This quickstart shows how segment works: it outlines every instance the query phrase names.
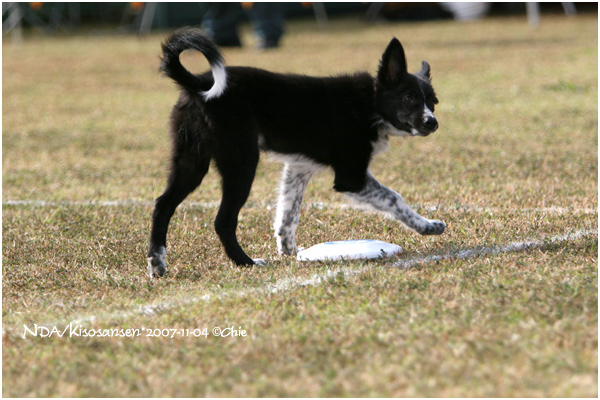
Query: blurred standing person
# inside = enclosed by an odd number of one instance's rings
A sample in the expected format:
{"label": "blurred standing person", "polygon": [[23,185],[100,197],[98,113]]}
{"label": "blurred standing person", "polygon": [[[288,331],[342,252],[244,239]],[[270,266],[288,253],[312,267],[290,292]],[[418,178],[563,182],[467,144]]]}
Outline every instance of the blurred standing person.
{"label": "blurred standing person", "polygon": [[202,22],[202,26],[210,37],[220,46],[227,47],[242,47],[238,32],[238,26],[244,16],[245,10],[252,22],[254,31],[257,37],[257,47],[260,49],[266,49],[277,48],[284,31],[283,7],[281,3],[264,2],[250,3],[226,3],[217,2],[208,4],[208,10],[205,15]]}
{"label": "blurred standing person", "polygon": [[279,46],[279,42],[284,32],[284,27],[283,4],[275,2],[256,2],[250,10],[250,16],[253,21],[255,33],[258,39],[258,48],[263,49],[275,48]]}

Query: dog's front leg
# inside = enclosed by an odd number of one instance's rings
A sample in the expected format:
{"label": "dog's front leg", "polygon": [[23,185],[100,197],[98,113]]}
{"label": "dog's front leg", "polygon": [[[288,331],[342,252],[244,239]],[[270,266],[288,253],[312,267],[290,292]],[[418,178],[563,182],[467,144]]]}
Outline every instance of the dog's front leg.
{"label": "dog's front leg", "polygon": [[408,227],[423,235],[437,235],[443,233],[446,226],[443,222],[436,220],[430,220],[421,216],[414,211],[406,204],[401,195],[379,183],[368,171],[367,173],[366,183],[363,189],[355,193],[349,192],[345,193],[354,200],[371,205],[378,210],[392,215],[395,219],[399,220]]}
{"label": "dog's front leg", "polygon": [[298,163],[286,163],[284,169],[281,182],[274,228],[279,254],[292,255],[297,253],[298,249],[296,244],[295,235],[299,222],[302,199],[308,183],[313,174],[318,168],[312,164]]}

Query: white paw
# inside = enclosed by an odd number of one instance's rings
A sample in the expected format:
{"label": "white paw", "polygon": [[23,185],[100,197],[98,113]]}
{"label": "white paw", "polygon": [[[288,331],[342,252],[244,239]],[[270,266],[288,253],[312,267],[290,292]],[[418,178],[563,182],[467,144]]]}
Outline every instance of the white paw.
{"label": "white paw", "polygon": [[254,262],[256,266],[266,266],[268,265],[266,261],[263,259],[253,259],[253,263]]}
{"label": "white paw", "polygon": [[152,256],[147,258],[149,274],[151,278],[164,276],[166,269],[166,247],[160,247],[158,251]]}

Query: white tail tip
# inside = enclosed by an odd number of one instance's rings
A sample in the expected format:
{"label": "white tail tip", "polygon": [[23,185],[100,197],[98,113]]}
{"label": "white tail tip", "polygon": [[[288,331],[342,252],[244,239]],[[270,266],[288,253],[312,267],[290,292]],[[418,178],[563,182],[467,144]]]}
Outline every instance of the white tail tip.
{"label": "white tail tip", "polygon": [[225,90],[227,86],[227,75],[226,70],[223,64],[219,64],[217,65],[211,66],[214,80],[214,83],[210,90],[201,93],[205,101],[210,100],[214,98],[218,98]]}

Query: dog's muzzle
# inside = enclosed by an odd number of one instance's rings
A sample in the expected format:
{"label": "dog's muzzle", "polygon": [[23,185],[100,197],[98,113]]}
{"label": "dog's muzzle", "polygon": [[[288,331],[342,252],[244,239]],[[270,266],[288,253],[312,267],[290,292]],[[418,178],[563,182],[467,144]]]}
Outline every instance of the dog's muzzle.
{"label": "dog's muzzle", "polygon": [[428,115],[423,118],[423,127],[427,134],[433,133],[433,132],[437,130],[439,125],[438,124],[437,119],[432,115]]}

